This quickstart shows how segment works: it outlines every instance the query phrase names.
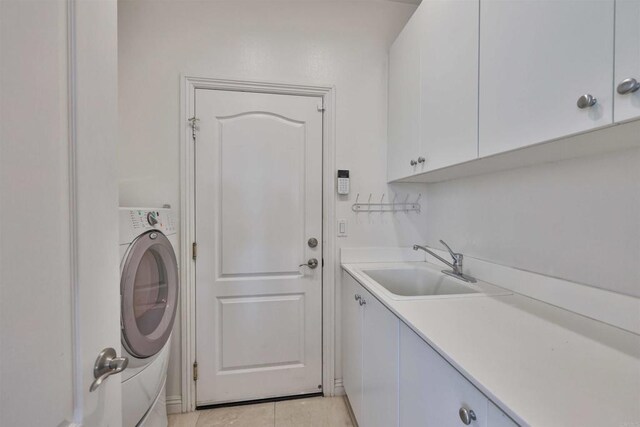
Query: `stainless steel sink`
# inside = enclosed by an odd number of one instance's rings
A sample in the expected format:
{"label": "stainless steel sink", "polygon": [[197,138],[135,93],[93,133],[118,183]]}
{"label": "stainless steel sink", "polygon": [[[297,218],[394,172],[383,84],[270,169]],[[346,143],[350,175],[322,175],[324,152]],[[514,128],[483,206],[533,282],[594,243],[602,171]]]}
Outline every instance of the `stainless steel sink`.
{"label": "stainless steel sink", "polygon": [[437,296],[471,294],[476,294],[481,292],[476,285],[466,283],[435,270],[424,268],[397,268],[395,269],[380,269],[362,270],[363,272],[393,295],[404,297],[429,296]]}

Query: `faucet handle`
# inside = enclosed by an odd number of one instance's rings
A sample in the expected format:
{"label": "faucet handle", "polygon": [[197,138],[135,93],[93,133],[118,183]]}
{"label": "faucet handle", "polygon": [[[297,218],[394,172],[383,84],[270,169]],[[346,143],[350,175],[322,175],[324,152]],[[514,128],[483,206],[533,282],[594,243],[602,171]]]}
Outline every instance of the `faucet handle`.
{"label": "faucet handle", "polygon": [[444,245],[449,252],[451,256],[455,259],[458,254],[453,251],[445,241],[441,240],[439,240],[442,245]]}

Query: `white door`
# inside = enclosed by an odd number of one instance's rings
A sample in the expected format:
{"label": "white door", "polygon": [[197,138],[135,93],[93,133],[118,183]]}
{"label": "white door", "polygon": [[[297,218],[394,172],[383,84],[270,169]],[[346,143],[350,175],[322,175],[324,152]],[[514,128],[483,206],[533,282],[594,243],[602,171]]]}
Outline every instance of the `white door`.
{"label": "white door", "polygon": [[[591,1],[573,0],[525,0],[519,1],[483,0],[480,7],[479,154],[485,156],[584,131],[612,123],[612,108],[614,0],[595,0]],[[577,101],[583,95],[590,95],[598,101],[592,107],[578,108]]]}
{"label": "white door", "polygon": [[[110,376],[91,392],[96,358],[103,349],[112,348],[121,357],[120,328],[116,142],[117,138],[117,1],[0,1],[0,13],[2,69],[0,108],[2,112],[0,170],[0,203],[2,207],[0,269],[0,426],[57,426],[116,427],[122,424],[120,375]],[[34,126],[24,126],[34,120]]]}
{"label": "white door", "polygon": [[[195,112],[200,121],[196,144],[196,238],[198,249],[196,264],[196,353],[199,375],[196,385],[198,405],[321,392],[322,185],[322,98],[316,97],[197,89],[195,95]],[[310,266],[298,266],[309,262]]]}
{"label": "white door", "polygon": [[421,155],[426,161],[419,167],[425,170],[433,170],[475,159],[478,153],[478,70],[479,0],[460,1],[440,0],[425,0],[421,4],[423,18],[421,28],[421,111],[420,115],[421,127]]}
{"label": "white door", "polygon": [[422,8],[419,7],[408,22],[391,47],[389,52],[388,105],[388,169],[387,173],[389,181],[403,178],[421,171],[423,164],[417,162],[418,157],[422,155],[420,151],[420,44]]}
{"label": "white door", "polygon": [[615,42],[615,110],[615,122],[622,121],[640,117],[640,83],[633,84],[640,81],[640,0],[615,0],[616,16],[615,27],[616,31]]}

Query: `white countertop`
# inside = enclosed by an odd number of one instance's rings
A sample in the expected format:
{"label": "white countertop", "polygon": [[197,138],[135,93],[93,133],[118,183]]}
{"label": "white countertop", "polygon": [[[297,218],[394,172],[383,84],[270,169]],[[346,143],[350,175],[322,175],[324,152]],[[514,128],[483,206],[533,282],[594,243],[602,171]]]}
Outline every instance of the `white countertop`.
{"label": "white countertop", "polygon": [[[482,392],[521,425],[550,427],[557,426],[631,427],[640,425],[640,336],[519,294],[406,300],[391,300],[387,291],[363,273],[362,269],[401,267],[417,263],[363,263],[343,264],[343,268],[446,359]],[[440,269],[436,266],[422,262],[418,264]]]}

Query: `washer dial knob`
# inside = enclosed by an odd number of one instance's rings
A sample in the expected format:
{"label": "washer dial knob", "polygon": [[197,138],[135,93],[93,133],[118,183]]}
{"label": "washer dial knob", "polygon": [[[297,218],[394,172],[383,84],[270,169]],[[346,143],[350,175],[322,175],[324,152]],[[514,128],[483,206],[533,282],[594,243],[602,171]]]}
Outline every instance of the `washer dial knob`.
{"label": "washer dial knob", "polygon": [[147,215],[147,220],[149,224],[149,225],[153,226],[157,224],[158,222],[157,218],[156,217],[156,213],[154,212],[149,212]]}

